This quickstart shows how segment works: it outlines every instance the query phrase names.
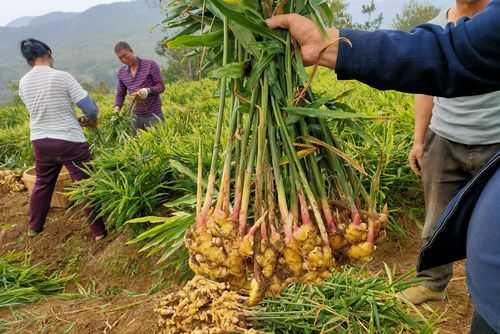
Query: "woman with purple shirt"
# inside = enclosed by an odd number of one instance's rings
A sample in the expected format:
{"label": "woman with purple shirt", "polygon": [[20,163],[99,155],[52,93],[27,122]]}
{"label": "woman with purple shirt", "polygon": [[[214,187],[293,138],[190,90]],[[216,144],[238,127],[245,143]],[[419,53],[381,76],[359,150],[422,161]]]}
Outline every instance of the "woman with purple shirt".
{"label": "woman with purple shirt", "polygon": [[[82,126],[96,126],[98,109],[95,103],[71,74],[53,68],[52,50],[43,42],[33,39],[26,39],[21,42],[20,48],[23,56],[31,67],[30,71],[23,76],[19,85],[19,95],[26,106],[30,116],[30,136],[35,156],[35,163],[36,179],[30,202],[29,236],[33,237],[42,232],[50,206],[51,199],[57,179],[63,165],[68,169],[71,177],[74,181],[83,179],[87,177],[80,167],[91,159],[89,146],[82,130]],[[99,218],[95,219],[91,209],[87,208],[85,212],[89,219],[91,233],[95,241],[105,238],[106,232],[103,220]],[[81,109],[85,116],[77,118],[74,109],[75,104]]]}
{"label": "woman with purple shirt", "polygon": [[117,75],[118,79],[117,89],[115,101],[115,111],[119,112],[123,105],[127,92],[129,92],[130,97],[135,100],[135,118],[134,127],[135,131],[140,129],[144,130],[163,119],[160,95],[165,89],[159,66],[152,60],[142,59],[136,56],[128,43],[121,41],[116,44],[115,49],[115,54],[124,65],[119,70]]}

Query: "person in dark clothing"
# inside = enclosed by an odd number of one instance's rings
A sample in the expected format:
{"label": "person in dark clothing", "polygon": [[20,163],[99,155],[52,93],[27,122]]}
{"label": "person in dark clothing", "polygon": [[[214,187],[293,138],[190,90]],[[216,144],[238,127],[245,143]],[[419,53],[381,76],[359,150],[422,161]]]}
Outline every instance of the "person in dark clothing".
{"label": "person in dark clothing", "polygon": [[[335,70],[340,80],[355,79],[379,89],[392,89],[405,92],[445,97],[471,96],[500,90],[500,0],[493,0],[484,11],[471,18],[462,18],[454,25],[449,23],[444,29],[438,25],[428,24],[420,26],[408,33],[391,30],[381,30],[370,32],[351,29],[331,29],[324,35],[311,20],[297,14],[279,15],[266,20],[269,27],[288,29],[299,46],[306,65],[318,64]],[[500,170],[484,182],[485,186],[473,207],[468,223],[467,244],[467,264],[468,284],[476,310],[471,329],[472,334],[500,333],[500,256],[500,229],[498,225],[498,212],[500,208]],[[472,184],[482,177],[480,173]],[[444,212],[450,214],[454,207]],[[351,43],[346,43],[341,39],[347,39]]]}
{"label": "person in dark clothing", "polygon": [[144,130],[152,126],[163,119],[161,100],[160,95],[164,92],[165,88],[159,65],[154,61],[137,57],[131,47],[127,42],[121,41],[116,44],[115,49],[115,53],[118,59],[124,64],[119,70],[117,76],[117,86],[114,111],[120,111],[123,105],[127,92],[135,100],[134,117],[134,129],[136,133],[139,129]]}
{"label": "person in dark clothing", "polygon": [[[91,159],[89,146],[82,130],[81,124],[90,125],[96,125],[98,110],[97,106],[88,94],[70,74],[53,68],[52,51],[48,45],[35,39],[22,40],[20,47],[23,56],[31,67],[30,71],[21,78],[19,86],[19,96],[27,107],[30,117],[30,134],[35,156],[35,163],[36,179],[30,202],[30,209],[29,236],[35,236],[42,232],[49,209],[52,195],[60,172],[63,165],[67,168],[72,179],[77,181],[87,177],[81,169],[82,165]],[[105,237],[106,230],[102,219],[95,219],[91,209],[87,207],[85,211],[89,219],[91,234],[96,241]],[[74,110],[74,103],[82,110],[85,116],[79,119]]]}

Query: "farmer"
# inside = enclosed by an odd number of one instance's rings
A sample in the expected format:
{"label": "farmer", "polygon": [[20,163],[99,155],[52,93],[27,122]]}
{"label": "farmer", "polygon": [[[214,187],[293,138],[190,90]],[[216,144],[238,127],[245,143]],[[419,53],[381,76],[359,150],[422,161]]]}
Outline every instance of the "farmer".
{"label": "farmer", "polygon": [[124,65],[119,70],[117,75],[118,79],[114,110],[119,112],[123,105],[128,91],[130,98],[130,103],[136,104],[134,109],[135,115],[134,128],[135,132],[140,129],[144,130],[163,119],[160,95],[165,89],[159,66],[155,61],[140,58],[135,55],[133,50],[127,42],[121,41],[115,45],[115,54]]}
{"label": "farmer", "polygon": [[[500,90],[500,0],[492,0],[486,9],[471,19],[465,18],[458,20],[457,25],[447,25],[445,29],[437,25],[423,25],[408,33],[389,30],[370,32],[348,29],[338,30],[332,27],[325,36],[311,20],[294,14],[276,16],[266,21],[270,27],[288,29],[300,47],[305,64],[310,65],[316,63],[335,70],[340,80],[355,79],[379,89],[394,89],[405,92],[451,97],[476,95]],[[436,232],[422,250],[423,261],[418,262],[420,268],[428,269],[433,266],[445,264],[467,256],[468,285],[475,307],[475,312],[470,333],[500,333],[500,285],[498,281],[500,274],[500,232],[498,214],[500,207],[500,155],[498,152],[473,179],[455,197],[441,218]],[[351,43],[342,41],[335,43],[339,37],[347,38]],[[437,240],[448,241],[440,244]]]}
{"label": "farmer", "polygon": [[[496,152],[500,151],[500,91],[476,96],[453,98],[444,98],[425,95],[415,95],[415,119],[414,142],[409,157],[410,165],[413,171],[422,176],[426,207],[425,225],[421,234],[424,242],[429,240],[433,233],[437,222],[450,201],[460,188],[472,178],[477,172]],[[432,300],[442,300],[444,296],[443,292],[453,275],[453,263],[441,266],[417,273],[417,277],[424,280],[421,285],[407,289],[401,294],[415,305]],[[457,0],[455,6],[440,13],[431,23],[444,27],[450,22],[455,22],[460,18],[466,16],[471,17],[483,10],[488,4],[490,0]]]}
{"label": "farmer", "polygon": [[[42,232],[49,209],[52,196],[57,179],[63,165],[68,169],[71,177],[74,181],[80,180],[87,177],[80,167],[91,159],[89,146],[83,133],[81,125],[96,126],[98,108],[88,94],[70,74],[53,68],[52,50],[43,42],[33,39],[26,39],[21,42],[20,47],[23,56],[31,67],[30,71],[21,78],[19,85],[19,95],[29,111],[30,119],[30,138],[32,142],[35,158],[36,181],[31,195],[30,206],[29,236],[34,236]],[[90,221],[90,229],[94,239],[99,240],[105,237],[106,233],[103,221],[99,219],[93,220],[91,209],[85,209]],[[73,108],[73,104],[77,105],[85,115],[78,119]]]}

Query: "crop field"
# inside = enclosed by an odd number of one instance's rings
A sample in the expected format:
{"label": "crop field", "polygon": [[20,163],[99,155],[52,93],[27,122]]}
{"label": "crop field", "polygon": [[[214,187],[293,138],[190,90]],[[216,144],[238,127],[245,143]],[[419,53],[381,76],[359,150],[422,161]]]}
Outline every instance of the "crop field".
{"label": "crop field", "polygon": [[[332,25],[334,16],[326,2],[292,1],[249,2],[212,0],[201,2],[177,0],[168,3],[168,15],[162,24],[173,32],[161,43],[169,48],[191,49],[204,80],[176,82],[167,86],[162,98],[164,120],[135,136],[132,129],[134,103],[128,101],[121,112],[113,111],[114,95],[90,91],[100,109],[97,128],[85,128],[93,159],[81,168],[88,177],[65,187],[64,194],[70,205],[65,209],[51,209],[43,234],[28,236],[30,195],[22,182],[22,172],[34,165],[28,113],[20,100],[0,108],[0,333],[160,333],[167,334],[284,333],[348,333],[465,333],[472,311],[465,284],[463,263],[456,263],[456,274],[447,291],[447,300],[416,307],[397,293],[417,284],[414,269],[419,250],[423,215],[423,197],[419,178],[411,172],[407,160],[413,133],[413,96],[375,90],[359,83],[337,81],[334,73],[314,65],[306,70],[302,56],[288,32],[267,29],[262,19],[286,11],[311,16],[322,30]],[[83,209],[92,209],[93,217],[103,219],[109,234],[97,242],[88,234]]]}
{"label": "crop field", "polygon": [[[167,321],[164,315],[158,315],[154,310],[168,307],[172,287],[183,285],[194,276],[188,264],[189,254],[184,242],[185,233],[196,224],[197,170],[201,169],[206,176],[210,170],[210,156],[219,103],[217,80],[176,83],[168,86],[163,98],[166,122],[135,137],[130,136],[131,115],[112,113],[112,95],[94,95],[101,110],[99,130],[87,132],[95,160],[86,167],[91,178],[72,185],[67,192],[73,203],[69,210],[55,210],[50,214],[46,232],[33,241],[26,238],[28,192],[10,192],[8,181],[1,182],[0,248],[2,280],[0,287],[0,330],[9,333],[45,332],[50,333],[159,333]],[[407,164],[407,155],[412,139],[412,97],[394,92],[382,92],[354,82],[337,82],[331,72],[320,71],[313,85],[313,91],[333,97],[339,92],[350,91],[340,101],[367,118],[347,120],[354,124],[337,132],[339,122],[330,120],[327,125],[343,142],[344,153],[365,169],[366,175],[361,181],[366,184],[379,172],[381,185],[376,200],[390,207],[390,216],[383,239],[375,252],[371,263],[336,268],[327,280],[314,286],[298,282],[290,286],[278,296],[269,296],[253,307],[241,306],[244,328],[271,333],[319,333],[326,328],[339,333],[432,333],[436,331],[452,333],[466,325],[470,312],[463,279],[451,283],[448,301],[458,309],[451,313],[442,303],[416,309],[394,298],[396,292],[414,283],[411,273],[419,246],[418,237],[423,210],[422,196],[418,178],[412,174]],[[0,169],[19,172],[33,164],[27,113],[22,104],[14,103],[0,109]],[[93,245],[86,234],[85,223],[77,208],[91,203],[106,220],[111,235],[103,244]],[[222,147],[226,146],[229,122],[222,125]],[[216,170],[222,171],[225,151],[221,151]],[[463,272],[462,264],[457,266],[458,272]],[[194,295],[190,297],[195,301],[202,297]],[[246,302],[236,299],[237,306]],[[227,287],[220,288],[222,295]]]}

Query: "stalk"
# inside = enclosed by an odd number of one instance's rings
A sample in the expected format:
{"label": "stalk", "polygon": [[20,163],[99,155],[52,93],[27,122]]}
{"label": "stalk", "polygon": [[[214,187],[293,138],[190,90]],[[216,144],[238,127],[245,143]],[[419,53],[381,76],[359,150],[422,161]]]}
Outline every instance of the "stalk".
{"label": "stalk", "polygon": [[235,197],[233,209],[231,216],[232,221],[236,223],[238,221],[241,207],[242,193],[242,189],[245,173],[247,148],[255,113],[255,107],[258,93],[257,95],[256,91],[258,90],[254,90],[252,94],[249,113],[247,126],[244,133],[243,138],[240,145],[240,157],[238,167],[238,173],[236,178],[235,193]]}
{"label": "stalk", "polygon": [[257,149],[257,137],[255,134],[252,139],[250,155],[247,164],[245,173],[243,186],[242,193],[241,207],[239,213],[239,235],[241,236],[245,234],[247,223],[249,202],[250,200],[252,175],[255,157]]}
{"label": "stalk", "polygon": [[304,190],[305,194],[311,205],[315,219],[319,229],[321,237],[326,247],[329,244],[327,232],[316,200],[312,191],[308,183],[308,181],[304,171],[298,159],[287,129],[282,117],[281,112],[277,106],[273,108],[275,117],[280,128],[280,130],[285,140],[285,146],[288,152],[288,155],[296,166],[298,172],[299,180]]}
{"label": "stalk", "polygon": [[[224,212],[228,213],[229,207],[230,197],[229,190],[230,192],[231,170],[232,155],[233,151],[234,135],[236,130],[237,116],[239,112],[237,105],[237,101],[235,97],[235,94],[233,93],[231,99],[231,107],[232,105],[231,113],[229,129],[229,137],[226,145],[226,152],[222,177],[219,195],[216,206],[217,209],[221,209],[221,205]],[[236,83],[237,82],[233,81],[233,92],[236,90]]]}
{"label": "stalk", "polygon": [[197,182],[197,191],[196,210],[196,214],[199,215],[200,214],[203,188],[203,167],[202,154],[202,150],[201,137],[199,141],[198,161]]}
{"label": "stalk", "polygon": [[[317,162],[314,156],[309,157],[309,165],[311,168],[312,177],[314,181],[325,220],[326,224],[330,232],[335,232],[337,228],[329,203],[327,193],[325,190],[325,183]],[[309,135],[308,131],[307,126],[304,119],[300,119],[300,126],[302,135],[306,136]]]}
{"label": "stalk", "polygon": [[[347,181],[352,180],[348,175],[344,167],[341,163],[339,159],[332,152],[326,151],[327,160],[331,169],[337,173],[338,175],[336,179],[338,183],[343,195],[345,200],[347,201],[351,211],[351,218],[353,222],[357,226],[361,224],[361,217],[358,209],[354,201],[354,193],[351,184]],[[322,134],[326,143],[334,146],[338,146],[327,127],[324,120],[320,120],[319,122],[321,129]]]}
{"label": "stalk", "polygon": [[262,214],[263,210],[262,210],[264,186],[263,187],[264,179],[264,157],[266,146],[266,132],[267,120],[269,89],[267,75],[264,74],[262,81],[261,92],[261,106],[258,111],[259,118],[258,133],[257,132],[258,140],[256,168],[256,175],[255,198],[255,209],[256,207],[255,215],[259,218]]}
{"label": "stalk", "polygon": [[298,201],[299,199],[300,208],[301,220],[302,224],[306,225],[308,224],[312,224],[311,215],[310,217],[309,211],[303,190],[302,189],[299,185],[300,184],[296,183],[297,187]]}
{"label": "stalk", "polygon": [[280,166],[279,163],[281,152],[280,154],[276,139],[276,133],[275,128],[273,122],[270,122],[268,126],[268,135],[270,143],[271,157],[273,173],[276,184],[278,200],[278,204],[280,213],[280,219],[281,223],[284,228],[285,236],[287,240],[291,240],[292,230],[291,222],[289,219],[289,214],[284,184]]}
{"label": "stalk", "polygon": [[297,193],[295,190],[297,186],[296,185],[296,173],[292,165],[290,164],[289,168],[290,190],[291,188],[290,195],[290,202],[291,207],[290,212],[291,210],[290,216],[288,220],[290,225],[291,225],[290,228],[291,232],[298,224],[299,208],[299,202],[298,198]]}
{"label": "stalk", "polygon": [[287,33],[286,43],[285,56],[285,67],[286,73],[285,71],[286,83],[287,103],[288,107],[293,105],[294,96],[293,87],[292,64],[292,55],[291,34]]}
{"label": "stalk", "polygon": [[[206,222],[212,201],[212,196],[214,191],[216,178],[216,171],[217,163],[220,147],[220,141],[222,129],[225,105],[226,87],[227,82],[226,78],[222,78],[220,88],[219,109],[214,143],[212,155],[211,164],[204,204],[197,218],[197,227],[202,228]],[[227,20],[225,16],[223,20],[224,32],[223,61],[222,64],[223,66],[227,65],[229,42],[229,32]]]}
{"label": "stalk", "polygon": [[268,160],[266,163],[266,186],[267,186],[266,190],[267,200],[268,218],[270,229],[271,227],[272,230],[276,220],[276,208],[274,188],[274,184],[272,170]]}

